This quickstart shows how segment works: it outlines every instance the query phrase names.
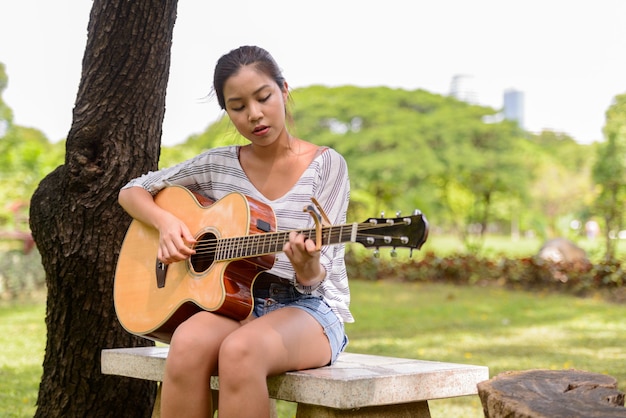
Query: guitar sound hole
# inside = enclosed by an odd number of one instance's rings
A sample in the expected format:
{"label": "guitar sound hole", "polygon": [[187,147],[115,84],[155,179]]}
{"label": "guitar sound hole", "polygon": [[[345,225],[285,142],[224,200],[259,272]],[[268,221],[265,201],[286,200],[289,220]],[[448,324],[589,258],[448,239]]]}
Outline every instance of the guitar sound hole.
{"label": "guitar sound hole", "polygon": [[200,273],[210,268],[215,259],[216,243],[216,236],[211,233],[206,233],[199,237],[198,242],[195,247],[196,253],[190,257],[190,262],[192,267],[195,272]]}

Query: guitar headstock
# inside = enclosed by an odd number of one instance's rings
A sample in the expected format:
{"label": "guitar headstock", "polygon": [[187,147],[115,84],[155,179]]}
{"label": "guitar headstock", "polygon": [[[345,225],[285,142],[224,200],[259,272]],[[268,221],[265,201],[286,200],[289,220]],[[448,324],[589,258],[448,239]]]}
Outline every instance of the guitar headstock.
{"label": "guitar headstock", "polygon": [[427,239],[429,229],[428,222],[425,217],[420,211],[416,210],[411,216],[399,216],[395,218],[370,218],[359,225],[356,241],[367,247],[386,247],[401,248],[420,249]]}

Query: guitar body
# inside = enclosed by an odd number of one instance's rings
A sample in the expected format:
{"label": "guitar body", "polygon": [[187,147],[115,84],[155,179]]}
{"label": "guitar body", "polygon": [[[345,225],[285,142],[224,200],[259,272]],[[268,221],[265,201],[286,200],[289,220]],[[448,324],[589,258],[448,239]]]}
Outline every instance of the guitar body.
{"label": "guitar body", "polygon": [[[162,342],[169,342],[174,331],[178,325],[199,311],[215,312],[240,321],[250,315],[253,308],[252,286],[257,275],[273,266],[274,254],[226,261],[215,261],[207,257],[194,256],[188,260],[163,266],[157,259],[159,234],[157,230],[134,219],[128,230],[121,249],[115,276],[114,299],[117,316],[123,327],[131,333]],[[238,237],[275,231],[276,221],[272,208],[240,193],[231,193],[214,203],[196,196],[184,187],[172,186],[164,189],[154,199],[158,205],[184,221],[198,242],[197,247],[221,238]]]}

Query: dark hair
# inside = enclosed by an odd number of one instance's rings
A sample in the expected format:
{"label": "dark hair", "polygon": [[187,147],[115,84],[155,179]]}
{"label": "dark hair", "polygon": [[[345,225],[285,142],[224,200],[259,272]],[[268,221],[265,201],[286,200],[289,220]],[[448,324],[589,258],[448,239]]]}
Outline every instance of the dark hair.
{"label": "dark hair", "polygon": [[282,90],[285,80],[279,67],[274,59],[269,52],[262,48],[255,46],[242,46],[222,56],[217,63],[214,72],[213,89],[221,109],[225,109],[224,86],[227,80],[238,72],[243,67],[249,65],[254,65],[257,70],[265,74],[274,80]]}

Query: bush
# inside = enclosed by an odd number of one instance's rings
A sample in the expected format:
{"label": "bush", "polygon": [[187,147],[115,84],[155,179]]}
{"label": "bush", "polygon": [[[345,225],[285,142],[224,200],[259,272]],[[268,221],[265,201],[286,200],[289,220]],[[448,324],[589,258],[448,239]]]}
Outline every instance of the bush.
{"label": "bush", "polygon": [[551,262],[537,257],[507,258],[492,258],[463,254],[440,257],[431,252],[426,253],[421,260],[398,261],[390,259],[363,257],[349,251],[346,260],[350,277],[368,280],[395,280],[411,282],[437,282],[458,285],[489,285],[504,286],[511,289],[534,290],[545,290],[570,293],[581,296],[586,296],[601,292],[615,301],[626,302],[626,291],[624,287],[626,280],[626,272],[619,260],[605,261],[597,264],[585,263]]}
{"label": "bush", "polygon": [[22,250],[14,250],[4,251],[0,253],[0,297],[3,299],[15,299],[34,296],[45,291],[45,274],[41,262],[41,258],[39,253],[36,248],[26,253]]}

